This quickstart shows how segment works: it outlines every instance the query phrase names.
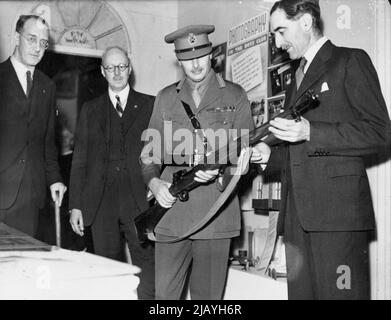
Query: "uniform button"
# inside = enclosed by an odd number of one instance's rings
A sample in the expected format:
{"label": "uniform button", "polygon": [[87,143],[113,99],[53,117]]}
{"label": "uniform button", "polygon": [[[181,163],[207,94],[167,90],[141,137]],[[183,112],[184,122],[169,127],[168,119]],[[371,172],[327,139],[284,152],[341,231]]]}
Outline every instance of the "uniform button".
{"label": "uniform button", "polygon": [[120,171],[120,168],[118,166],[114,169],[117,171]]}
{"label": "uniform button", "polygon": [[138,106],[139,105],[134,105],[134,109],[135,107],[137,110]]}

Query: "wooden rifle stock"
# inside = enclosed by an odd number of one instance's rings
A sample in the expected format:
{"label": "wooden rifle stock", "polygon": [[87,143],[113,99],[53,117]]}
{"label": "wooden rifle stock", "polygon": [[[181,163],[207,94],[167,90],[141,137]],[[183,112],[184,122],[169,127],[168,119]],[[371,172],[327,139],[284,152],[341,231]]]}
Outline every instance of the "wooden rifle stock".
{"label": "wooden rifle stock", "polygon": [[[230,165],[228,161],[233,152],[237,154],[238,148],[243,147],[253,146],[262,141],[268,142],[266,137],[270,134],[269,129],[271,123],[267,122],[256,128],[249,133],[245,134],[230,142],[228,146],[228,155],[227,152],[227,145],[213,153],[206,156],[205,163],[199,164],[188,170],[184,169],[174,173],[173,182],[169,190],[172,195],[178,198],[182,201],[187,201],[189,196],[188,193],[202,184],[194,180],[195,173],[200,170],[208,170],[221,169]],[[156,226],[161,219],[170,208],[164,208],[156,202],[153,206],[136,217],[134,221],[138,239],[141,242],[145,242],[148,238],[148,234],[153,233]],[[318,96],[314,95],[311,91],[307,91],[305,100],[296,106],[287,109],[272,118],[279,117],[289,119],[300,119],[300,116],[310,109],[316,108],[319,104]],[[248,141],[248,145],[244,142]]]}

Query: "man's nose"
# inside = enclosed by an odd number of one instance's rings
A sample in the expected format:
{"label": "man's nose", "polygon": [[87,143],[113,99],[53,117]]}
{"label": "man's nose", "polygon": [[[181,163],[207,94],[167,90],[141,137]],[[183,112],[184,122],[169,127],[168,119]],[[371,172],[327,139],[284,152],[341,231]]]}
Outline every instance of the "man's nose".
{"label": "man's nose", "polygon": [[115,75],[119,75],[120,73],[120,71],[119,66],[115,66],[114,69],[114,73]]}
{"label": "man's nose", "polygon": [[198,68],[199,66],[199,62],[198,58],[194,59],[192,61],[193,68]]}
{"label": "man's nose", "polygon": [[38,40],[37,42],[35,42],[33,46],[34,50],[38,52],[42,50],[40,49],[42,49],[40,44]]}
{"label": "man's nose", "polygon": [[277,48],[281,48],[282,42],[283,42],[281,37],[277,32],[275,35],[275,44]]}

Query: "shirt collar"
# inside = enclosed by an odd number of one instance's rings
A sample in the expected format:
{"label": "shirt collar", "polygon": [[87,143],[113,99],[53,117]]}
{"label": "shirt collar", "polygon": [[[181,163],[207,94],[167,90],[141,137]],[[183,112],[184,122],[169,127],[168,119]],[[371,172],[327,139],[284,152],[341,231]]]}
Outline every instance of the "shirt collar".
{"label": "shirt collar", "polygon": [[25,77],[27,71],[30,71],[31,73],[31,77],[33,78],[35,68],[33,67],[27,66],[21,62],[13,55],[10,58],[12,64],[17,74],[22,76]]}
{"label": "shirt collar", "polygon": [[307,71],[311,63],[315,57],[318,52],[321,48],[328,40],[328,38],[324,36],[323,36],[315,42],[307,51],[304,55],[304,57],[307,61],[307,62],[304,69],[304,74]]}
{"label": "shirt collar", "polygon": [[127,85],[124,89],[119,92],[114,92],[109,86],[108,90],[110,99],[114,107],[115,107],[116,103],[117,103],[116,96],[118,95],[120,98],[122,108],[124,109],[127,103],[128,95],[129,95],[130,87],[128,83]]}

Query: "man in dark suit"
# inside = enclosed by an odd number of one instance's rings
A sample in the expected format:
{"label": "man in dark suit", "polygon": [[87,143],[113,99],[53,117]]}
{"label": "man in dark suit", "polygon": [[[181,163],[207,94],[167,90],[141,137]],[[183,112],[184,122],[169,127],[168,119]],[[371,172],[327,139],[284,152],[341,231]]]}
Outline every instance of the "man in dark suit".
{"label": "man in dark suit", "polygon": [[138,162],[138,157],[142,149],[141,136],[143,130],[147,128],[154,101],[152,96],[139,93],[130,88],[128,81],[132,68],[127,53],[119,47],[111,47],[106,50],[102,58],[101,72],[108,82],[108,92],[98,98],[84,104],[81,111],[75,138],[75,147],[71,170],[69,207],[71,211],[70,222],[74,231],[82,237],[84,233],[84,226],[91,226],[93,246],[95,254],[118,260],[123,261],[124,245],[126,239],[130,251],[132,263],[142,268],[138,293],[140,299],[154,299],[154,249],[152,243],[142,245],[137,242],[133,221],[134,217],[149,207],[146,198],[146,188],[143,182]]}
{"label": "man in dark suit", "polygon": [[375,70],[368,55],[362,50],[334,46],[323,34],[318,1],[302,0],[283,0],[275,3],[271,10],[270,27],[275,36],[276,46],[287,51],[291,59],[297,60],[298,66],[295,79],[287,93],[285,106],[290,106],[300,102],[308,89],[319,95],[320,105],[297,121],[278,118],[272,121],[270,131],[278,138],[286,142],[285,146],[273,147],[267,170],[273,171],[281,163],[283,189],[280,225],[284,230],[288,279],[288,299],[370,299],[368,244],[370,232],[375,227],[374,214],[367,175],[364,164],[364,156],[375,153],[390,143],[390,121]]}
{"label": "man in dark suit", "polygon": [[55,122],[55,85],[48,77],[35,68],[43,56],[48,46],[49,28],[46,22],[40,17],[33,15],[22,15],[17,22],[15,36],[16,45],[13,55],[0,65],[0,222],[3,222],[32,236],[36,236],[39,209],[44,206],[47,185],[49,186],[52,198],[60,205],[67,187],[62,183],[57,160],[54,126]]}

